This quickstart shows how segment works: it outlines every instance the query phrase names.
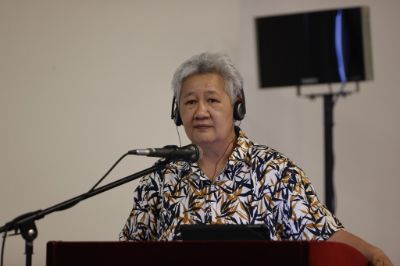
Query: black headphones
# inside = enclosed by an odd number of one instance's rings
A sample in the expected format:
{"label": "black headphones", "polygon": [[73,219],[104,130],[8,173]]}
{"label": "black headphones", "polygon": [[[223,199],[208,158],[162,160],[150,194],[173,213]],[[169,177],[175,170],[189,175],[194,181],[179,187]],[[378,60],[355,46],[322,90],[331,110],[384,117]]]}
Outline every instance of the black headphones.
{"label": "black headphones", "polygon": [[[245,97],[243,89],[240,90],[241,94],[234,103],[233,110],[233,116],[234,120],[239,121],[243,120],[245,116],[246,112]],[[176,126],[178,126],[182,125],[182,121],[179,110],[178,104],[175,96],[173,97],[171,113],[171,118],[174,122]]]}

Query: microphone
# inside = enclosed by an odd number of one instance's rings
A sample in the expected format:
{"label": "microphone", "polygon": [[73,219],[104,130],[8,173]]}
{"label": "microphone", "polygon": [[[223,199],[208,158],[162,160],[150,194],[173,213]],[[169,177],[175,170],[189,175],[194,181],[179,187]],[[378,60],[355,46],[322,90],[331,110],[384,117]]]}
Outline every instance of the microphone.
{"label": "microphone", "polygon": [[165,158],[169,160],[181,160],[189,162],[194,162],[198,161],[201,157],[201,150],[197,145],[191,144],[181,147],[174,145],[167,145],[162,148],[158,148],[138,149],[128,151],[128,154],[133,155],[145,156],[152,157],[161,157]]}

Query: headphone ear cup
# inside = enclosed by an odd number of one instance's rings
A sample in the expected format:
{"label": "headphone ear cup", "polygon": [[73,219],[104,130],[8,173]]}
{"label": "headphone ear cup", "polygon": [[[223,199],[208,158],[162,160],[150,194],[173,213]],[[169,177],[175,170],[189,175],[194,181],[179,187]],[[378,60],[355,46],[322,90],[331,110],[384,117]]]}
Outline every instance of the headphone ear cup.
{"label": "headphone ear cup", "polygon": [[245,104],[240,100],[237,100],[234,105],[234,110],[233,114],[234,120],[239,121],[243,120],[245,116],[246,112]]}
{"label": "headphone ear cup", "polygon": [[174,112],[173,119],[176,126],[181,126],[182,124],[182,120],[180,116],[179,109],[178,107],[175,107]]}
{"label": "headphone ear cup", "polygon": [[182,121],[180,115],[179,109],[174,95],[172,102],[171,113],[171,118],[177,126],[178,126],[182,125]]}

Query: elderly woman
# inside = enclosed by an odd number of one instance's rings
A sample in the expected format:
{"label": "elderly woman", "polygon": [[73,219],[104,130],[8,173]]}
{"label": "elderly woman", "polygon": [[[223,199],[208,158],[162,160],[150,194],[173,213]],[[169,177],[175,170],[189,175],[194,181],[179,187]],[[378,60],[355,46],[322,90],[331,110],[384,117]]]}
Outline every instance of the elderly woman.
{"label": "elderly woman", "polygon": [[171,163],[164,169],[143,177],[135,191],[133,208],[120,235],[120,240],[173,240],[182,239],[179,227],[184,224],[262,224],[267,225],[271,240],[332,240],[346,243],[358,248],[375,266],[384,261],[387,265],[392,265],[389,260],[382,251],[357,237],[345,231],[341,223],[318,199],[312,185],[304,172],[289,159],[275,150],[252,141],[234,123],[243,119],[246,112],[242,78],[227,56],[220,54],[203,53],[190,58],[177,69],[172,82],[174,97],[172,118],[177,126],[183,125],[188,138],[202,149],[202,155],[198,162],[192,163],[177,160]]}

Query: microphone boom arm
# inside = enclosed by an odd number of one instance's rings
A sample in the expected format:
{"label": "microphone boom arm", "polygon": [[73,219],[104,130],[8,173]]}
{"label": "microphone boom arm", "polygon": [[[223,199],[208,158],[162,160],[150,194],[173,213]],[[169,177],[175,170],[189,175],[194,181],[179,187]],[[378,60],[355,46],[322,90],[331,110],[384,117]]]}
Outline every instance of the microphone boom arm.
{"label": "microphone boom arm", "polygon": [[6,232],[14,230],[17,232],[19,230],[22,236],[25,240],[26,265],[31,265],[31,258],[33,251],[33,240],[37,237],[38,233],[35,223],[35,221],[40,219],[53,212],[58,211],[65,210],[74,206],[81,201],[119,186],[134,180],[158,170],[164,168],[170,161],[161,159],[152,166],[141,171],[125,177],[75,197],[45,209],[29,212],[21,215],[15,218],[0,228],[0,233]]}

